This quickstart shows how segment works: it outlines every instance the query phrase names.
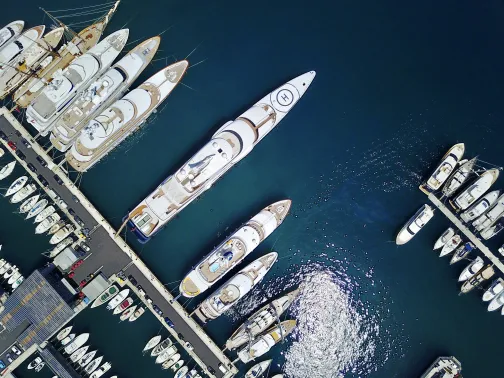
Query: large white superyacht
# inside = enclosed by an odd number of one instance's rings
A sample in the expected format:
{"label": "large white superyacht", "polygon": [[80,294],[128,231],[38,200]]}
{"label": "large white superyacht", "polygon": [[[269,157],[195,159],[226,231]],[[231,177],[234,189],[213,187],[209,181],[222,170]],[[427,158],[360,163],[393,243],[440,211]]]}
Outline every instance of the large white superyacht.
{"label": "large white superyacht", "polygon": [[253,149],[287,114],[304,94],[315,77],[315,71],[310,71],[291,80],[267,95],[235,120],[226,122],[201,149],[179,169],[172,175],[167,178],[147,197],[129,213],[126,218],[128,225],[141,243],[145,243],[184,208],[212,186],[219,178],[238,162],[250,153]]}
{"label": "large white superyacht", "polygon": [[56,121],[51,133],[50,138],[51,142],[56,149],[63,152],[70,148],[72,143],[78,136],[80,132],[94,114],[98,112],[119,97],[123,95],[128,88],[132,84],[151,61],[158,49],[161,37],[157,36],[140,43],[102,75],[91,83],[87,88],[68,109],[63,112],[60,118]]}
{"label": "large white superyacht", "polygon": [[132,133],[137,130],[176,87],[184,75],[188,67],[188,61],[182,60],[164,68],[138,87],[130,92],[121,99],[115,102],[90,121],[84,128],[66,155],[66,160],[76,171],[83,172],[89,169]]}
{"label": "large white superyacht", "polygon": [[24,27],[24,21],[18,20],[8,24],[4,27],[0,29],[0,50],[9,43],[15,40],[22,31]]}
{"label": "large white superyacht", "polygon": [[277,252],[271,252],[257,259],[241,270],[218,289],[198,306],[194,313],[201,321],[205,323],[210,320],[215,319],[237,303],[242,298],[252,290],[254,286],[262,280],[277,260],[278,256]]}
{"label": "large white superyacht", "polygon": [[51,129],[54,123],[65,110],[89,84],[93,78],[107,70],[126,44],[129,34],[129,29],[122,29],[110,35],[91,49],[85,54],[77,58],[66,68],[61,72],[56,72],[51,83],[36,97],[28,107],[26,112],[27,120],[41,135],[46,135]]}
{"label": "large white superyacht", "polygon": [[60,27],[49,31],[46,35],[39,39],[21,53],[17,64],[13,65],[7,66],[0,70],[0,99],[4,98],[13,91],[35,72],[43,67],[48,65],[53,59],[56,54],[55,51],[61,41],[64,34],[64,28]]}
{"label": "large white superyacht", "polygon": [[237,231],[227,238],[193,268],[180,283],[180,293],[186,297],[194,297],[207,290],[247,256],[282,223],[288,213],[291,206],[291,200],[283,200],[272,204],[262,210],[245,224],[240,227]]}
{"label": "large white superyacht", "polygon": [[27,30],[21,34],[18,38],[7,44],[0,50],[0,68],[4,69],[5,67],[9,67],[17,64],[22,55],[22,52],[28,48],[38,40],[43,34],[45,29],[45,25],[40,25]]}

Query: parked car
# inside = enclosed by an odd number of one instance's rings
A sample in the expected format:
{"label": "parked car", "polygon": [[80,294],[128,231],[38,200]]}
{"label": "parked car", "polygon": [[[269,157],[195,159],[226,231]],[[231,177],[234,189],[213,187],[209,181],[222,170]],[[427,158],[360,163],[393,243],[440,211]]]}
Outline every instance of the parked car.
{"label": "parked car", "polygon": [[225,374],[225,372],[226,374],[228,370],[227,369],[222,363],[219,363],[218,367],[221,372]]}
{"label": "parked car", "polygon": [[152,306],[154,310],[159,316],[163,316],[163,313],[161,309],[155,304],[152,305]]}
{"label": "parked car", "polygon": [[36,159],[43,167],[47,167],[48,165],[47,163],[42,157],[38,156],[37,155]]}
{"label": "parked car", "polygon": [[68,208],[68,211],[70,215],[75,216],[76,216],[76,215],[75,211],[71,208]]}
{"label": "parked car", "polygon": [[7,143],[10,148],[14,151],[18,150],[17,149],[17,147],[15,143],[11,141],[7,141],[9,142]]}
{"label": "parked car", "polygon": [[33,147],[31,145],[25,138],[21,138],[21,141],[24,146],[29,149]]}
{"label": "parked car", "polygon": [[91,248],[90,249],[89,245],[83,242],[82,243],[81,241],[80,246],[84,251],[89,252]]}
{"label": "parked car", "polygon": [[188,350],[192,351],[194,348],[191,343],[187,342],[186,341],[185,346]]}
{"label": "parked car", "polygon": [[74,216],[74,219],[77,224],[82,227],[86,226],[85,225],[85,224],[80,217],[76,216]]}
{"label": "parked car", "polygon": [[137,285],[137,289],[140,296],[144,297],[146,294],[146,293],[143,289],[141,285]]}
{"label": "parked car", "polygon": [[0,131],[0,138],[7,142],[8,140],[8,138],[6,134],[2,131]]}
{"label": "parked car", "polygon": [[167,325],[171,328],[174,328],[174,325],[172,321],[167,317],[165,317],[164,320]]}
{"label": "parked car", "polygon": [[61,179],[59,175],[56,174],[53,176],[56,182],[60,185],[64,185],[64,183],[62,179]]}
{"label": "parked car", "polygon": [[15,355],[19,356],[19,354],[20,356],[22,352],[14,345],[11,349],[12,352],[16,354]]}
{"label": "parked car", "polygon": [[180,341],[185,341],[185,339],[183,335],[184,334],[178,333],[177,335]]}
{"label": "parked car", "polygon": [[16,150],[15,154],[16,152],[16,154],[19,158],[20,159],[24,161],[26,158],[26,157],[20,150]]}
{"label": "parked car", "polygon": [[13,361],[13,359],[10,353],[7,353],[6,356],[7,361],[10,363],[14,362]]}
{"label": "parked car", "polygon": [[77,203],[80,203],[79,199],[74,195],[72,195],[72,200]]}
{"label": "parked car", "polygon": [[39,174],[37,177],[37,178],[43,186],[47,188],[49,187],[49,183],[47,181],[43,176]]}
{"label": "parked car", "polygon": [[20,131],[16,130],[15,129],[15,133],[18,137],[22,137],[22,135]]}
{"label": "parked car", "polygon": [[27,164],[28,170],[29,168],[32,172],[36,173],[37,171],[36,167],[31,163],[29,163]]}
{"label": "parked car", "polygon": [[138,284],[136,280],[133,276],[134,275],[130,275],[129,274],[128,279],[135,287]]}
{"label": "parked car", "polygon": [[216,371],[210,366],[207,366],[207,370],[213,375],[215,376]]}
{"label": "parked car", "polygon": [[148,295],[145,295],[145,299],[147,303],[152,304],[153,301],[152,300]]}

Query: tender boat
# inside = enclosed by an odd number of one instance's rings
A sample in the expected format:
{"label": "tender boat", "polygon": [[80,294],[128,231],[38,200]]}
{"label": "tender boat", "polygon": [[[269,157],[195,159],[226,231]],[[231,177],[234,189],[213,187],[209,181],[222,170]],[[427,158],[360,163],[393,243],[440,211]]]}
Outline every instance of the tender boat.
{"label": "tender boat", "polygon": [[215,319],[238,302],[242,298],[252,290],[254,286],[260,282],[268,272],[277,260],[278,256],[277,252],[272,252],[259,258],[251,263],[241,270],[218,289],[197,307],[194,313],[204,323],[210,320]]}
{"label": "tender boat", "polygon": [[64,346],[65,346],[74,340],[76,336],[76,334],[71,334],[61,340],[61,345]]}
{"label": "tender boat", "polygon": [[109,310],[113,310],[117,306],[127,297],[130,291],[129,289],[124,289],[121,291],[115,296],[111,299],[107,305],[107,309]]}
{"label": "tender boat", "polygon": [[130,318],[134,313],[138,306],[137,305],[133,305],[123,311],[123,312],[120,316],[120,321],[124,321]]}
{"label": "tender boat", "polygon": [[56,337],[57,340],[60,341],[67,337],[70,333],[73,327],[74,326],[70,326],[66,327],[59,332]]}
{"label": "tender boat", "polygon": [[247,363],[256,359],[257,358],[262,356],[270,350],[274,346],[281,341],[283,341],[292,331],[296,325],[296,320],[286,320],[274,326],[242,348],[238,353],[238,357],[242,362]]}
{"label": "tender boat", "polygon": [[96,354],[98,350],[94,350],[85,354],[78,362],[78,364],[81,368],[87,366],[85,365],[89,364]]}
{"label": "tender boat", "polygon": [[457,249],[452,258],[450,262],[450,265],[454,264],[459,261],[463,259],[473,250],[478,249],[470,242],[468,242],[463,245],[457,248]]}
{"label": "tender boat", "polygon": [[89,348],[89,346],[85,346],[81,347],[71,354],[70,359],[72,363],[74,363],[81,359],[86,353]]}
{"label": "tender boat", "polygon": [[158,335],[151,338],[146,345],[143,350],[143,352],[145,352],[153,348],[159,344],[161,340],[161,335]]}
{"label": "tender boat", "polygon": [[97,369],[104,357],[102,356],[100,356],[88,363],[84,370],[87,374],[91,374],[92,373]]}
{"label": "tender boat", "polygon": [[38,187],[34,184],[28,184],[18,191],[11,197],[10,202],[14,204],[18,203],[22,201],[28,197],[30,195],[34,193],[37,188]]}
{"label": "tender boat", "polygon": [[157,345],[155,347],[151,352],[151,356],[154,357],[158,356],[160,354],[166,349],[171,346],[172,346],[173,342],[168,338],[167,338]]}
{"label": "tender boat", "polygon": [[486,171],[480,176],[452,201],[450,199],[450,203],[454,209],[465,210],[470,206],[486,192],[497,179],[499,175],[499,169],[491,169]]}
{"label": "tender boat", "polygon": [[185,361],[184,360],[180,360],[176,362],[170,369],[174,372],[178,370],[183,366]]}
{"label": "tender boat", "polygon": [[7,282],[7,286],[8,285],[12,286],[15,281],[19,279],[22,275],[19,271],[18,269],[14,274],[10,276]]}
{"label": "tender boat", "polygon": [[483,259],[479,256],[465,268],[460,275],[458,281],[460,282],[465,281],[469,279],[479,272],[479,270],[483,267],[484,263]]}
{"label": "tender boat", "polygon": [[455,234],[454,228],[450,227],[438,238],[434,245],[434,250],[438,249],[444,246]]}
{"label": "tender boat", "polygon": [[15,167],[16,163],[16,161],[12,161],[3,167],[2,168],[0,171],[0,180],[1,180],[7,177],[11,174]]}
{"label": "tender boat", "polygon": [[462,378],[461,374],[462,368],[460,362],[454,357],[439,357],[427,370],[420,378]]}
{"label": "tender boat", "polygon": [[34,360],[29,363],[27,367],[29,370],[33,369],[43,361],[42,358],[37,356]]}
{"label": "tender boat", "polygon": [[132,133],[138,129],[175,88],[181,80],[189,65],[188,61],[184,60],[170,65],[153,76],[137,88],[127,94],[104,110],[87,123],[81,133],[65,156],[68,163],[77,171],[84,172],[89,169]]}
{"label": "tender boat", "polygon": [[26,219],[32,218],[32,217],[36,216],[34,222],[35,223],[39,223],[55,212],[55,208],[52,205],[46,208],[48,201],[47,199],[43,199],[37,203],[30,211]]}
{"label": "tender boat", "polygon": [[18,20],[12,22],[8,24],[4,27],[0,29],[0,50],[18,37],[22,31],[24,27],[24,21]]}
{"label": "tender boat", "polygon": [[34,372],[38,372],[37,373],[41,371],[45,365],[45,362],[42,362],[36,366],[34,370],[36,371]]}
{"label": "tender boat", "polygon": [[153,192],[131,211],[125,219],[129,226],[141,243],[145,243],[160,230],[181,211],[208,189],[221,177],[239,161],[249,154],[253,149],[270,131],[274,129],[294,106],[307,90],[315,76],[315,72],[311,71],[298,77],[283,85],[262,99],[234,121],[230,121],[225,124],[215,133],[210,141],[204,146],[187,162],[171,176],[164,180]]}
{"label": "tender boat", "polygon": [[164,370],[168,369],[178,362],[180,359],[181,355],[178,353],[176,353],[176,354],[170,357],[169,360],[165,361],[162,365],[162,370]]}
{"label": "tender boat", "polygon": [[49,242],[51,244],[57,244],[67,237],[68,236],[73,232],[75,231],[75,227],[71,224],[66,224],[66,225],[57,231],[51,238]]}
{"label": "tender boat", "polygon": [[504,216],[501,216],[498,220],[494,222],[494,223],[483,230],[482,230],[480,234],[483,239],[487,240],[491,238],[501,232],[504,227]]}
{"label": "tender boat", "polygon": [[171,357],[177,352],[177,348],[176,347],[172,345],[164,350],[161,354],[158,355],[155,361],[156,364],[161,364],[168,360]]}
{"label": "tender boat", "polygon": [[72,61],[72,63],[62,71],[56,71],[50,84],[44,88],[40,94],[31,103],[28,107],[26,113],[27,122],[33,126],[41,135],[46,136],[53,126],[55,122],[70,105],[74,102],[77,97],[90,83],[93,78],[105,72],[123,49],[127,41],[129,33],[129,29],[123,29],[115,32],[93,47],[86,53]]}
{"label": "tender boat", "polygon": [[22,176],[13,182],[8,189],[5,194],[5,197],[7,197],[14,194],[23,188],[27,181],[28,181],[28,177],[26,176]]}
{"label": "tender boat", "polygon": [[23,51],[16,60],[16,65],[12,64],[0,70],[0,99],[3,99],[37,71],[42,64],[45,64],[53,58],[54,52],[62,38],[65,30],[62,26],[48,32],[44,37],[40,38]]}
{"label": "tender boat", "polygon": [[488,307],[488,311],[494,311],[499,309],[504,303],[504,292],[501,292],[501,293],[495,296],[490,303]]}
{"label": "tender boat", "polygon": [[497,219],[504,214],[504,195],[501,195],[494,205],[485,213],[476,219],[471,225],[479,231],[481,231],[492,224]]}
{"label": "tender boat", "polygon": [[132,314],[128,320],[130,321],[128,322],[132,322],[136,320],[140,317],[145,313],[145,309],[144,307],[140,307]]}
{"label": "tender boat", "polygon": [[73,243],[74,240],[70,237],[68,237],[56,245],[56,247],[49,252],[49,258],[54,258],[66,248]]}
{"label": "tender boat", "polygon": [[122,312],[132,305],[133,304],[133,300],[130,296],[123,301],[114,309],[113,314],[116,315]]}
{"label": "tender boat", "polygon": [[89,337],[89,333],[83,333],[76,337],[71,343],[66,346],[65,345],[64,352],[67,354],[71,354],[86,343],[88,341]]}
{"label": "tender boat", "polygon": [[426,182],[419,188],[423,191],[427,193],[434,192],[440,189],[441,187],[453,172],[462,158],[465,151],[465,147],[464,143],[459,143],[450,148],[447,153],[443,157],[441,162]]}
{"label": "tender boat", "polygon": [[24,201],[20,206],[19,212],[22,214],[26,213],[32,209],[37,202],[40,196],[39,194],[32,196]]}
{"label": "tender boat", "polygon": [[504,291],[504,279],[502,278],[496,278],[498,279],[494,280],[490,287],[484,292],[482,299],[486,302],[493,300],[495,297]]}
{"label": "tender boat", "polygon": [[73,142],[78,136],[83,128],[94,114],[96,114],[113,101],[124,94],[128,87],[132,84],[151,61],[153,57],[156,53],[160,43],[160,37],[158,36],[144,41],[133,49],[101,76],[92,82],[80,95],[77,99],[62,115],[56,122],[50,137],[51,142],[56,149],[63,152],[70,148]]}
{"label": "tender boat", "polygon": [[186,375],[189,369],[188,366],[184,366],[177,370],[177,372],[175,374],[174,378],[184,378]]}
{"label": "tender boat", "polygon": [[483,268],[475,275],[469,279],[462,285],[461,289],[461,293],[467,293],[473,289],[478,286],[484,281],[492,278],[495,273],[495,271],[492,265],[489,264]]}
{"label": "tender boat", "polygon": [[56,224],[60,219],[60,215],[56,213],[52,213],[54,214],[50,215],[40,223],[39,223],[35,229],[35,234],[40,234],[46,232]]}
{"label": "tender boat", "polygon": [[256,364],[251,367],[247,372],[244,377],[245,378],[257,378],[261,376],[267,372],[269,367],[272,361],[273,360],[269,359]]}
{"label": "tender boat", "polygon": [[[0,61],[2,64],[2,66],[12,67],[16,66],[22,57],[22,53],[38,40],[43,34],[45,29],[45,25],[40,25],[25,31],[15,40],[7,44],[0,49]],[[3,68],[0,67],[0,70],[3,71]]]}
{"label": "tender boat", "polygon": [[426,224],[431,220],[434,215],[434,211],[431,206],[425,204],[413,215],[403,227],[398,234],[396,238],[396,245],[402,245],[406,243],[412,239],[423,227]]}
{"label": "tender boat", "polygon": [[291,206],[291,200],[283,200],[272,204],[265,208],[246,223],[240,227],[237,231],[227,238],[202,260],[193,269],[180,283],[180,293],[186,297],[194,297],[205,291],[241,262],[265,239],[279,226],[281,225],[288,213]]}
{"label": "tender boat", "polygon": [[107,362],[106,362],[99,368],[92,373],[89,377],[90,378],[98,378],[100,377],[108,371],[112,367],[111,363]]}
{"label": "tender boat", "polygon": [[114,285],[114,284],[109,287],[97,298],[96,298],[90,308],[94,308],[103,304],[107,302],[114,297],[119,293],[119,290],[116,285]]}
{"label": "tender boat", "polygon": [[460,215],[461,219],[466,223],[478,217],[484,213],[488,210],[496,203],[500,193],[499,189],[491,192],[486,194],[486,195],[467,210]]}
{"label": "tender boat", "polygon": [[254,339],[279,319],[281,315],[285,312],[296,298],[299,293],[299,288],[289,293],[266,304],[248,318],[232,335],[226,342],[226,347],[229,351],[235,349]]}
{"label": "tender boat", "polygon": [[20,284],[24,281],[24,276],[22,276],[18,278],[12,285],[12,289],[13,291],[18,288]]}

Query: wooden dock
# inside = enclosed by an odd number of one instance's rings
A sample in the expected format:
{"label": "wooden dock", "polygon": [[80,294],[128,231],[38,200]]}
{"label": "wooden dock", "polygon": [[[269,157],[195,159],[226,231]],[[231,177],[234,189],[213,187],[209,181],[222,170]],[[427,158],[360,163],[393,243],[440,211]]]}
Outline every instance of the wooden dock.
{"label": "wooden dock", "polygon": [[502,272],[504,273],[504,265],[496,255],[492,253],[488,247],[482,243],[482,241],[465,226],[459,218],[444,204],[433,194],[431,192],[428,196],[429,200],[460,230],[492,263]]}

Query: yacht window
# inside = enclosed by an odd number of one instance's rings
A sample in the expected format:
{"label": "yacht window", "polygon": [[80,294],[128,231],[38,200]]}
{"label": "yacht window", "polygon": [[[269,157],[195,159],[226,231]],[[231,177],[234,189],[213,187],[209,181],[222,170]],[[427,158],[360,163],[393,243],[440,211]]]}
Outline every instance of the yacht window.
{"label": "yacht window", "polygon": [[218,150],[218,153],[222,153],[222,149],[220,147]]}
{"label": "yacht window", "polygon": [[145,214],[143,218],[140,219],[137,223],[137,227],[140,228],[151,220],[151,218],[149,214]]}
{"label": "yacht window", "polygon": [[127,79],[127,74],[119,67],[115,67],[115,70],[119,72],[119,73],[122,77],[123,81],[126,81]]}
{"label": "yacht window", "polygon": [[10,32],[12,37],[14,34],[15,34],[12,28],[11,27],[7,27],[7,28]]}
{"label": "yacht window", "polygon": [[14,45],[15,43],[17,47],[18,45],[18,48],[22,50],[23,49],[23,45],[18,41],[14,41]]}

